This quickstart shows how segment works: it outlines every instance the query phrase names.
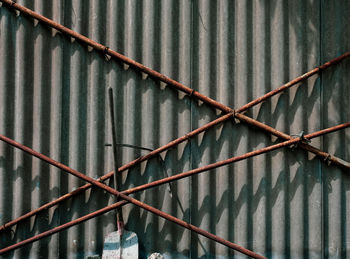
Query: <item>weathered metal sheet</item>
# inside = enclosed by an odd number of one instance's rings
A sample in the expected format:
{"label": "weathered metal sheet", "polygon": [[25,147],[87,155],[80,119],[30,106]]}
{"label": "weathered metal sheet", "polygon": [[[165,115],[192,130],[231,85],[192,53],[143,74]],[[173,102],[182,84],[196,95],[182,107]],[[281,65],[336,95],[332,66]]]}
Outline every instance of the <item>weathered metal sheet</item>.
{"label": "weathered metal sheet", "polygon": [[[58,1],[53,4],[39,0],[17,2],[50,18],[233,108],[237,108],[330,59],[350,49],[349,30],[349,3],[325,1],[184,1]],[[111,86],[115,92],[118,142],[156,148],[216,118],[219,114],[211,108],[177,92],[116,61],[111,60],[79,43],[23,15],[18,16],[6,6],[0,9],[0,126],[0,132],[94,178],[111,171],[113,167],[112,149],[104,145],[111,142],[107,90]],[[133,195],[138,199],[224,238],[272,258],[345,258],[348,254],[348,176],[344,171],[325,163],[301,150],[284,149],[250,159],[187,179]],[[345,61],[295,87],[248,111],[249,116],[289,134],[307,133],[348,121],[350,114],[347,108],[350,61]],[[124,189],[266,146],[278,141],[265,133],[244,124],[228,121],[169,151],[124,173]],[[0,142],[0,225],[83,185],[81,181]],[[158,251],[169,258],[245,258],[239,254],[128,204],[124,210],[128,229],[138,234],[141,258]],[[9,254],[8,258],[81,258],[102,253],[104,235],[115,230],[114,211]],[[112,203],[115,199],[93,187],[92,190],[19,225],[13,232],[0,233],[1,247],[19,241]],[[313,145],[349,161],[349,129],[312,141]],[[124,164],[145,153],[122,147],[121,160]]]}
{"label": "weathered metal sheet", "polygon": [[[345,258],[350,256],[349,241],[350,236],[349,225],[350,221],[349,216],[349,203],[350,199],[349,195],[350,181],[349,175],[336,168],[322,165],[323,211],[323,245],[325,258]],[[322,99],[322,123],[324,127],[343,121],[350,121],[350,112],[347,107],[350,99],[349,72],[350,64],[349,59],[343,63],[339,64],[336,69],[324,73],[321,79]],[[323,61],[332,56],[350,47],[350,40],[347,36],[350,32],[349,26],[350,18],[347,14],[350,10],[350,3],[345,1],[342,3],[327,1],[322,1],[322,14],[328,22],[322,24],[321,30],[324,41],[322,45],[322,57]],[[334,154],[345,158],[349,161],[350,151],[349,146],[350,130],[327,135],[323,140],[323,148]]]}

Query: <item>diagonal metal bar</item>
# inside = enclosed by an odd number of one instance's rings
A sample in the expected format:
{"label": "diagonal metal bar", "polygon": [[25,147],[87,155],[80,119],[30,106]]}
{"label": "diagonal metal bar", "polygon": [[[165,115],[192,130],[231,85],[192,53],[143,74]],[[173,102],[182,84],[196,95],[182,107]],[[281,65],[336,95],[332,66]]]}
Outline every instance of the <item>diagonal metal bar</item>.
{"label": "diagonal metal bar", "polygon": [[[293,138],[289,135],[284,133],[240,113],[231,112],[207,124],[179,138],[174,140],[163,146],[153,151],[146,155],[134,160],[119,168],[118,171],[120,173],[169,149],[201,133],[216,125],[234,117],[245,123],[259,128],[275,136],[287,140]],[[17,224],[22,221],[37,214],[42,211],[54,206],[90,188],[92,185],[88,183],[67,194],[66,194],[55,200],[45,204],[38,208],[0,226],[0,231],[2,231]],[[316,155],[324,160],[348,170],[350,170],[350,163],[310,145],[306,143],[300,143],[299,147]],[[97,179],[99,181],[105,181],[114,175],[114,171],[112,171]],[[243,109],[241,108],[237,110]]]}
{"label": "diagonal metal bar", "polygon": [[[118,169],[119,174],[120,173],[140,163],[158,155],[163,152],[197,135],[213,126],[225,121],[231,117],[234,113],[229,113],[207,124],[202,127],[195,130],[177,139],[172,141],[165,145],[151,152],[146,155],[136,159],[123,166]],[[37,209],[29,212],[23,215],[18,218],[6,223],[2,226],[0,226],[0,231],[2,231],[9,228],[30,217],[31,217],[44,210],[54,206],[92,187],[92,184],[88,183],[73,191],[64,195],[53,201],[45,204]],[[97,179],[99,181],[104,181],[108,179],[114,175],[114,170],[108,173]]]}
{"label": "diagonal metal bar", "polygon": [[[259,128],[282,139],[292,139],[292,137],[267,125],[257,121],[242,114],[233,112],[231,112],[207,124],[179,138],[174,140],[142,157],[138,158],[119,168],[118,171],[120,173],[167,150],[207,130],[212,127],[229,119],[235,117],[243,122]],[[45,204],[38,208],[0,226],[0,231],[2,231],[17,224],[22,221],[37,214],[42,211],[54,206],[90,188],[93,184],[88,183],[67,194],[66,194],[55,200]],[[326,152],[320,150],[306,143],[301,143],[299,147],[312,153],[318,156],[324,160],[339,166],[350,171],[350,163]],[[97,179],[99,181],[105,181],[114,175],[114,171],[112,171]]]}
{"label": "diagonal metal bar", "polygon": [[[123,200],[133,204],[150,212],[154,214],[190,230],[222,244],[230,248],[252,257],[261,259],[265,257],[243,247],[236,244],[223,239],[219,237],[184,221],[164,212],[142,202],[112,188],[92,178],[77,171],[36,151],[13,140],[2,135],[0,135],[0,140],[1,140],[13,146],[22,150],[27,153],[40,159],[62,170],[96,186]],[[0,255],[5,253],[9,251],[6,247],[0,251]]]}
{"label": "diagonal metal bar", "polygon": [[[160,73],[117,52],[112,50],[108,47],[94,41],[85,36],[70,29],[46,17],[35,12],[30,9],[18,4],[14,1],[10,0],[0,0],[0,1],[17,10],[63,33],[79,40],[101,52],[108,54],[117,59],[129,65],[134,68],[143,72],[154,78],[160,80],[168,85],[197,98],[205,103],[222,111],[227,113],[234,112],[231,108],[196,91]],[[311,70],[276,89],[252,101],[238,109],[235,113],[240,113],[291,87],[324,70],[334,65],[339,63],[350,56],[350,51],[349,51]],[[336,163],[340,161],[331,161]]]}
{"label": "diagonal metal bar", "polygon": [[[265,153],[284,147],[292,145],[298,143],[303,143],[303,139],[311,139],[317,137],[340,130],[345,128],[350,127],[350,122],[342,124],[330,128],[315,132],[304,136],[304,138],[294,138],[283,142],[278,144],[272,145],[267,147],[225,160],[218,162],[199,168],[195,169],[159,180],[150,183],[135,187],[125,191],[121,192],[120,194],[126,195],[141,191],[157,186],[197,174],[217,168],[222,166]],[[0,254],[9,252],[25,245],[36,241],[53,234],[64,230],[72,226],[76,225],[85,221],[92,218],[124,205],[129,201],[125,200],[106,207],[72,221],[64,224],[15,244],[4,249],[0,250]],[[229,241],[223,240],[215,236],[216,240],[208,236],[213,235],[209,233],[207,237],[216,241],[223,244]],[[7,138],[5,136],[4,141],[10,144],[10,143],[6,141]]]}
{"label": "diagonal metal bar", "polygon": [[200,168],[198,168],[185,172],[165,178],[146,184],[136,187],[130,189],[123,192],[128,195],[133,193],[137,191],[140,191],[173,181],[198,174],[207,171],[214,169],[252,157],[275,150],[295,144],[303,144],[305,139],[310,140],[317,137],[337,131],[350,127],[350,122],[346,122],[348,123],[341,124],[309,134],[308,134],[301,138],[293,138],[280,143],[249,152],[242,155],[232,157],[228,159],[216,162]]}
{"label": "diagonal metal bar", "polygon": [[[350,163],[339,158],[335,156],[321,150],[306,143],[301,143],[298,147],[314,154],[323,159],[323,160],[333,164],[339,166],[344,169],[349,170],[350,170]],[[254,126],[279,138],[287,140],[292,138],[293,137],[276,129],[263,123],[256,120],[245,115],[241,113],[235,113],[235,118],[249,125]]]}
{"label": "diagonal metal bar", "polygon": [[[300,148],[310,152],[314,154],[323,159],[323,161],[328,161],[328,162],[339,166],[346,170],[350,171],[350,163],[339,158],[335,156],[321,150],[307,143],[303,142],[298,145],[299,149]],[[289,135],[279,131],[271,127],[242,114],[236,114],[236,116],[239,120],[252,126],[253,126],[257,127],[274,135],[280,138],[285,140],[289,140],[294,139]]]}
{"label": "diagonal metal bar", "polygon": [[[151,77],[163,82],[172,87],[197,98],[205,103],[222,111],[228,113],[233,111],[231,108],[196,91],[164,75],[113,50],[108,47],[94,41],[85,36],[70,29],[58,23],[23,6],[18,4],[14,1],[10,0],[0,0],[0,1],[17,10],[53,28],[90,46],[99,51],[127,64],[132,67],[147,74]],[[274,90],[240,108],[237,112],[242,112],[251,107],[277,94],[323,70],[342,61],[350,56],[350,51],[327,62],[320,66],[315,68],[301,76]]]}
{"label": "diagonal metal bar", "polygon": [[[191,91],[189,92],[184,88],[179,87],[175,85],[172,85],[172,81],[177,82],[166,77],[164,78],[170,80],[162,80],[162,78],[158,78],[160,80],[167,83],[169,85],[196,97],[206,103],[225,112],[233,112],[226,106],[221,106],[221,104],[209,98],[204,96],[193,90],[189,88]],[[265,98],[266,99],[278,93],[299,82],[298,80],[302,81],[303,80],[320,71],[328,67],[341,61],[342,59],[347,58],[349,53],[345,53],[345,54],[329,62],[328,62],[321,66],[316,68],[308,73],[305,74],[298,79],[294,80],[293,84],[287,85],[283,88],[276,89],[274,93],[269,95],[265,95]],[[249,103],[243,110],[241,107],[240,112],[250,107],[263,101],[264,98],[260,98],[260,100],[254,102]],[[146,73],[147,73],[147,70],[142,70],[144,66],[135,62],[143,67],[134,66],[137,68]],[[336,160],[336,164],[341,163],[339,164],[344,164],[345,161],[340,160]],[[328,160],[335,160],[335,157],[327,155]],[[107,47],[104,50],[104,52],[109,54],[112,56]],[[157,78],[158,74],[164,77],[164,76],[157,72],[153,75]],[[300,145],[301,148],[305,147],[304,145]],[[15,6],[15,3],[13,2],[12,6]],[[313,150],[311,146],[311,150],[309,147],[309,151]],[[134,65],[129,63],[132,67]],[[156,71],[151,70],[152,73]],[[328,153],[322,152],[326,155]],[[1,1],[5,2],[7,1],[0,0]],[[125,64],[127,62],[124,60]]]}
{"label": "diagonal metal bar", "polygon": [[[42,22],[51,27],[56,29],[89,45],[112,56],[149,75],[179,90],[196,97],[209,105],[226,112],[233,113],[234,111],[230,108],[197,92],[192,89],[165,76],[147,67],[116,52],[111,50],[107,47],[102,45],[47,18],[39,14],[12,1],[6,0],[0,0],[2,2]],[[254,100],[238,109],[236,112],[242,112],[251,107],[281,92],[319,72],[331,66],[340,62],[344,59],[350,57],[350,52],[347,52],[342,55],[317,67],[301,76]],[[160,150],[164,147],[163,151],[189,138],[215,125],[228,119],[229,117],[215,120],[218,123],[210,123],[202,127],[202,131],[198,129],[170,143],[168,147],[164,146],[145,156],[135,160],[120,168],[119,172],[123,171],[138,163],[146,160],[161,152]],[[42,206],[41,207],[5,224],[4,226],[0,227],[0,231],[36,214],[41,211],[51,207],[91,187],[91,184],[86,184],[78,189]],[[300,147],[313,153],[335,164],[343,167],[349,169],[349,163],[309,145],[301,144]],[[255,121],[254,125],[274,135],[285,135],[284,139],[289,136],[269,126],[263,128],[264,124],[251,119],[250,122]],[[98,179],[98,181],[104,181],[112,176],[114,172],[111,172]],[[239,113],[236,113],[237,117],[239,117]]]}
{"label": "diagonal metal bar", "polygon": [[[75,38],[96,49],[103,52],[104,54],[108,54],[117,59],[129,65],[134,68],[143,72],[183,92],[195,97],[213,107],[227,113],[234,112],[231,108],[196,91],[160,73],[117,52],[112,50],[108,47],[94,41],[89,38],[62,25],[25,7],[18,4],[14,1],[10,0],[0,0],[9,6],[22,12],[27,15],[28,15],[61,32]],[[319,66],[292,80],[256,99],[243,106],[235,111],[236,113],[240,113],[291,87],[324,70],[334,65],[339,63],[350,56],[350,51],[349,51]],[[334,156],[329,156],[329,159],[336,164],[342,165],[341,159],[336,159],[333,161]],[[309,148],[311,153],[312,148]]]}

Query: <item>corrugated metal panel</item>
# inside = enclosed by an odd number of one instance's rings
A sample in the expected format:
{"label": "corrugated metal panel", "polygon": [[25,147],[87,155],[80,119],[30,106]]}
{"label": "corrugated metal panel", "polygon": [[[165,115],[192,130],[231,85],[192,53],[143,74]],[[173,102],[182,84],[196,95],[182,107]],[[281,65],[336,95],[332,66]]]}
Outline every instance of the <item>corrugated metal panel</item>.
{"label": "corrugated metal panel", "polygon": [[[349,196],[350,180],[349,176],[337,168],[322,166],[323,180],[323,201],[324,229],[323,233],[324,251],[325,255],[330,258],[347,258],[350,254],[349,244],[350,232],[349,225],[350,221],[349,214]],[[324,72],[321,80],[322,88],[322,123],[324,127],[342,122],[350,120],[350,112],[347,106],[350,99],[349,82],[350,76],[349,72],[350,64],[348,60],[337,66],[336,70]],[[350,2],[342,3],[327,1],[322,1],[322,14],[328,22],[322,24],[322,37],[325,41],[322,45],[322,57],[323,61],[327,60],[331,55],[336,55],[350,47],[350,40],[347,36],[350,32],[349,24],[350,18],[348,14],[350,10]],[[348,130],[328,135],[323,140],[323,148],[329,150],[329,152],[349,160],[350,153],[349,145],[350,131]]]}
{"label": "corrugated metal panel", "polygon": [[[236,108],[349,49],[349,4],[320,1],[149,1],[66,1],[53,4],[38,0],[19,3],[120,52],[231,107]],[[107,87],[113,86],[117,103],[118,142],[156,148],[218,117],[214,110],[177,92],[114,61],[108,61],[100,54],[40,24],[36,25],[30,18],[16,15],[7,8],[0,8],[0,121],[0,132],[94,178],[112,170],[112,150],[104,145],[111,141],[107,97]],[[272,258],[345,257],[348,253],[348,176],[334,166],[328,166],[303,151],[286,149],[263,155],[187,179],[134,195],[138,199],[224,238]],[[350,63],[346,61],[324,72],[321,78],[313,77],[306,82],[248,111],[248,115],[289,134],[311,132],[349,120],[349,112],[345,106],[350,97],[347,85]],[[163,154],[166,173],[160,159],[156,158],[132,169],[125,175],[123,189],[210,163],[266,146],[276,141],[264,133],[245,125],[227,122]],[[81,181],[1,143],[0,178],[1,189],[0,210],[0,225],[82,185]],[[155,250],[174,258],[227,258],[234,255],[229,249],[183,229],[127,204],[127,228],[138,233],[142,259]],[[112,212],[19,250],[8,257],[82,258],[102,251],[103,237],[115,228]],[[36,218],[19,225],[14,233],[1,234],[1,246],[16,242],[88,213],[113,202],[107,193],[94,189],[42,214]],[[349,161],[349,129],[312,142],[317,146]],[[123,164],[139,156],[139,151],[123,149],[121,160]]]}

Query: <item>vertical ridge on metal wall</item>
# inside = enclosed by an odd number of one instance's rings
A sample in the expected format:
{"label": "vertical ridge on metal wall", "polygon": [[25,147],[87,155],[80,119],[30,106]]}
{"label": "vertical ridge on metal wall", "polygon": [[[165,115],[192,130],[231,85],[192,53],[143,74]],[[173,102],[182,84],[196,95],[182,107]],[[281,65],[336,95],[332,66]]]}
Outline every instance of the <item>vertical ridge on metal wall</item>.
{"label": "vertical ridge on metal wall", "polygon": [[[19,3],[176,80],[232,108],[237,108],[313,68],[319,64],[349,50],[349,4],[314,1],[195,1],[180,0],[150,1],[65,1],[52,4],[40,0],[32,1],[23,0]],[[82,44],[23,15],[18,16],[7,7],[1,7],[0,13],[0,132],[94,178],[112,170],[112,150],[104,145],[111,142],[107,95],[107,87],[113,87],[116,101],[117,141],[155,149],[218,117],[217,111],[168,87],[121,63],[113,61]],[[206,173],[136,194],[136,198],[226,239],[272,258],[309,258],[348,256],[348,178],[342,170],[324,164],[305,152],[285,149],[256,157]],[[317,74],[298,86],[247,111],[249,116],[289,134],[308,133],[347,121],[350,117],[345,105],[350,98],[347,83],[350,62],[346,61],[322,73],[322,90]],[[279,141],[244,124],[227,121],[191,140],[123,173],[122,190],[128,188],[263,147]],[[56,169],[0,142],[0,225],[82,185],[76,177],[60,174]],[[225,247],[194,234],[128,204],[125,208],[127,228],[138,234],[142,259],[156,250],[169,258],[234,258],[233,253]],[[12,253],[7,257],[81,258],[102,252],[104,235],[115,230],[114,211]],[[11,244],[101,208],[114,201],[105,191],[92,189],[17,226],[13,233],[1,234],[1,244]],[[324,137],[324,150],[348,160],[349,130]],[[145,152],[121,147],[120,163],[126,164]],[[311,143],[319,148],[321,142],[316,139]],[[325,246],[322,252],[322,239]]]}
{"label": "vertical ridge on metal wall", "polygon": [[[349,257],[349,241],[350,236],[349,225],[349,209],[347,204],[349,204],[349,196],[350,180],[347,174],[344,174],[343,170],[322,165],[323,173],[323,190],[324,238],[324,250],[325,258]],[[350,62],[346,61],[338,66],[336,70],[323,73],[322,78],[323,90],[322,95],[323,103],[322,110],[324,126],[343,120],[349,120],[350,116],[349,109],[346,109],[350,96],[349,93],[349,72]],[[344,25],[349,24],[350,20],[347,14],[350,10],[350,3],[342,3],[322,1],[324,19],[328,23],[322,23],[322,60],[326,60],[330,56],[335,55],[345,49],[349,49],[350,45],[350,40],[346,35],[350,34],[349,26]],[[347,158],[349,157],[349,151],[347,143],[350,139],[350,134],[348,130],[340,133],[332,134],[323,138],[324,146],[331,153]]]}

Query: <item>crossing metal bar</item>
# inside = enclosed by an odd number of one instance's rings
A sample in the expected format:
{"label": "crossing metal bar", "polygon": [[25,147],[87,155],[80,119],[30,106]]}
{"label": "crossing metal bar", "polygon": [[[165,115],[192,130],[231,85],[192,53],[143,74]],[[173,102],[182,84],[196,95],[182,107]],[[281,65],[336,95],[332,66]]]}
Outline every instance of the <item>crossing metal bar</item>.
{"label": "crossing metal bar", "polygon": [[[124,201],[116,203],[72,221],[32,237],[6,248],[0,250],[0,255],[8,252],[61,231],[92,218],[124,205],[129,202],[141,207],[140,204],[152,208],[150,211],[164,218],[168,219],[168,218],[159,213],[167,214],[142,203],[126,195],[141,191],[157,186],[207,171],[213,169],[232,163],[236,162],[255,156],[298,143],[302,143],[306,139],[310,139],[350,127],[350,122],[342,124],[336,126],[308,134],[301,138],[295,138],[270,146],[228,159],[195,169],[146,184],[132,188],[122,192],[118,192],[117,196],[119,196],[124,199]],[[256,258],[265,258],[252,252],[239,246],[237,250],[237,245],[216,236],[169,215],[172,219],[172,221],[180,225],[205,236],[213,240],[239,251],[246,254],[245,252],[254,253],[249,255]],[[51,159],[4,136],[0,135],[0,139],[7,143],[23,150],[49,163],[58,167],[64,171],[67,167],[57,162],[52,163]],[[81,174],[70,168],[70,173],[77,172],[73,175]],[[129,200],[123,198],[127,196]],[[100,187],[106,190],[106,188]]]}
{"label": "crossing metal bar", "polygon": [[[307,143],[303,142],[298,145],[298,147],[314,154],[321,158],[324,162],[326,158],[330,163],[337,165],[350,172],[350,163],[339,158],[335,156],[321,150]],[[267,125],[253,119],[245,115],[240,113],[236,113],[236,118],[243,122],[252,126],[254,126],[278,137],[285,140],[289,140],[293,138],[289,135],[279,131]]]}
{"label": "crossing metal bar", "polygon": [[[209,98],[181,84],[118,53],[113,51],[119,55],[112,55],[109,48],[104,46],[103,53],[107,53],[137,69],[141,69],[145,73],[149,72],[149,75],[174,87],[181,91],[194,96],[212,106],[225,112],[230,113],[205,125],[173,141],[168,144],[157,149],[152,152],[129,163],[119,168],[118,172],[124,171],[139,163],[151,158],[160,153],[216,125],[229,119],[231,114],[244,122],[255,126],[283,139],[290,139],[292,137],[275,129],[239,113],[244,111],[285,90],[319,72],[320,71],[340,62],[344,59],[350,56],[350,52],[347,52],[340,56],[317,67],[301,76],[298,77],[274,90],[273,90],[243,106],[234,112],[232,109]],[[97,43],[86,37],[63,26],[39,14],[12,1],[4,0],[0,1],[50,26],[95,48],[101,51],[101,44]],[[78,194],[92,186],[91,184],[87,184],[51,202],[45,204],[37,209],[30,212],[18,218],[7,223],[0,227],[0,231],[12,226],[23,220],[28,218],[65,200]],[[350,169],[350,164],[343,160],[320,150],[307,144],[303,143],[299,147],[313,153],[322,158],[334,164],[342,167],[348,170]],[[110,172],[96,180],[103,181],[113,176],[114,172]]]}
{"label": "crossing metal bar", "polygon": [[[13,146],[22,150],[27,153],[40,159],[66,172],[75,176],[100,188],[112,194],[118,198],[122,199],[159,216],[181,226],[215,241],[235,250],[252,257],[262,259],[266,259],[265,257],[243,247],[219,237],[173,216],[144,203],[112,188],[100,182],[69,167],[38,152],[7,137],[0,135],[0,140],[1,140]],[[19,247],[15,245],[10,248],[5,248],[0,250],[0,255],[1,255]],[[22,243],[20,241],[17,245]]]}
{"label": "crossing metal bar", "polygon": [[[195,136],[205,131],[214,126],[227,120],[231,117],[235,117],[243,122],[259,128],[279,138],[287,140],[292,139],[292,137],[267,125],[253,119],[243,114],[231,112],[231,113],[226,114],[211,122],[177,139],[176,139],[161,147],[122,166],[118,170],[119,173],[131,168],[136,165],[153,157]],[[38,208],[0,226],[0,232],[19,223],[24,220],[37,214],[42,211],[52,207],[92,187],[92,184],[88,183],[73,191],[62,196],[55,200],[45,204]],[[326,159],[331,163],[339,166],[347,170],[350,170],[350,163],[310,145],[306,143],[301,143],[298,147],[308,151],[316,155],[324,160]],[[105,181],[114,175],[114,170],[97,179],[99,181]]]}
{"label": "crossing metal bar", "polygon": [[[108,47],[101,44],[56,22],[25,7],[11,0],[0,0],[0,1],[17,10],[59,31],[84,43],[105,54],[107,54],[114,58],[123,62],[134,68],[147,74],[151,77],[163,82],[170,86],[175,88],[189,95],[193,96],[206,103],[226,113],[232,112],[233,110],[227,106],[200,93],[164,75],[113,50]],[[267,99],[275,95],[296,84],[329,67],[342,61],[350,56],[350,51],[329,61],[320,66],[315,68],[301,76],[291,81],[255,100],[240,108],[237,112],[242,112],[251,107],[266,100]]]}
{"label": "crossing metal bar", "polygon": [[[222,111],[232,113],[232,109],[181,84],[151,69],[116,52],[111,50],[107,47],[95,42],[90,39],[67,28],[61,25],[56,23],[51,20],[32,11],[31,10],[19,5],[13,1],[1,0],[0,1],[10,5],[10,6],[47,24],[52,27],[77,39],[93,47],[98,50],[102,51],[141,71],[159,80],[164,82],[173,87],[188,94],[196,97],[202,101]],[[327,68],[332,65],[333,65],[350,56],[350,51],[310,71],[288,83],[253,101],[242,107],[236,111],[238,116],[235,116],[244,122],[244,119],[238,117],[242,115],[237,112],[241,112],[257,104],[262,102],[268,98],[279,93],[292,86]],[[349,169],[349,163],[338,159],[305,143],[301,143],[300,147],[314,153],[319,156],[323,157],[325,156],[334,163]],[[264,124],[258,122],[250,118],[250,122],[254,122],[258,128],[259,127]],[[272,134],[277,131],[271,127],[264,129]],[[81,191],[76,190],[75,195]],[[292,138],[288,136],[290,140]],[[86,188],[92,187],[90,186]]]}
{"label": "crossing metal bar", "polygon": [[[229,113],[185,135],[177,139],[172,141],[165,145],[151,152],[144,156],[138,158],[120,167],[117,171],[120,173],[140,163],[158,155],[162,152],[167,150],[171,148],[208,129],[213,126],[218,124],[226,120],[233,115],[233,113]],[[64,195],[55,200],[45,204],[37,209],[29,212],[11,221],[6,223],[0,227],[0,231],[3,231],[15,225],[24,220],[37,214],[42,211],[54,206],[92,187],[92,184],[88,183],[71,192]],[[114,175],[114,170],[108,173],[97,179],[99,181],[104,181],[108,179]]]}

